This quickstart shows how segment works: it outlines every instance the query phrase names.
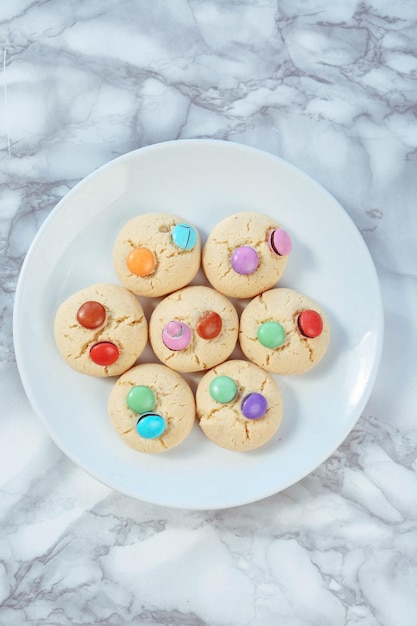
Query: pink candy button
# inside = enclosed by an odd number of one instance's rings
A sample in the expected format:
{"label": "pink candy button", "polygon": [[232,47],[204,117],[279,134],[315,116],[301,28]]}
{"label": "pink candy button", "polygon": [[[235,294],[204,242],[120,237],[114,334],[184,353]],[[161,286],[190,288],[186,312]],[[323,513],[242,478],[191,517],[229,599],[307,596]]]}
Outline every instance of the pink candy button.
{"label": "pink candy button", "polygon": [[191,330],[187,325],[177,320],[172,320],[164,328],[162,332],[162,340],[166,347],[173,351],[179,351],[187,348],[191,342]]}
{"label": "pink candy button", "polygon": [[273,253],[279,256],[285,256],[289,255],[292,249],[292,243],[289,234],[283,229],[280,228],[275,230],[270,234],[269,241],[269,247]]}

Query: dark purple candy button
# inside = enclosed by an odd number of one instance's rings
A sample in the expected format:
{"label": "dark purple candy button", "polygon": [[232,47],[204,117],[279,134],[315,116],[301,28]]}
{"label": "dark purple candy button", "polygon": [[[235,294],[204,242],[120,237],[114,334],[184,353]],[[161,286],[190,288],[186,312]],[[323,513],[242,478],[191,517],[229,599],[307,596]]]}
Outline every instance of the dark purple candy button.
{"label": "dark purple candy button", "polygon": [[262,418],[265,414],[268,408],[268,404],[266,398],[262,394],[258,393],[251,393],[244,398],[241,405],[241,409],[242,413],[247,419],[256,420]]}

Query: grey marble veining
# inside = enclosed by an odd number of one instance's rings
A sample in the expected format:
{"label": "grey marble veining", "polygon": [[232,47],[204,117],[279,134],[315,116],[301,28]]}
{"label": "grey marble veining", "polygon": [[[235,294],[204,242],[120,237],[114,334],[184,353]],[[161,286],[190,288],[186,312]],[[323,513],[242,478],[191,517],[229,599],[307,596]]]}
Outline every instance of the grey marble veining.
{"label": "grey marble veining", "polygon": [[[417,622],[417,432],[416,419],[417,273],[416,218],[417,178],[417,5],[410,1],[394,2],[241,0],[111,1],[72,2],[15,0],[1,4],[0,192],[0,363],[1,425],[0,450],[0,625],[124,624],[293,626],[318,625],[414,626]],[[49,438],[25,397],[14,360],[12,333],[13,293],[24,256],[41,224],[62,196],[95,168],[132,149],[166,140],[199,137],[220,138],[255,146],[287,159],[318,180],[340,201],[361,231],[376,264],[384,303],[386,327],[382,360],[373,393],[356,427],[337,451],[312,474],[280,494],[250,505],[229,510],[198,512],[170,510],[129,499],[98,483],[67,459]]]}

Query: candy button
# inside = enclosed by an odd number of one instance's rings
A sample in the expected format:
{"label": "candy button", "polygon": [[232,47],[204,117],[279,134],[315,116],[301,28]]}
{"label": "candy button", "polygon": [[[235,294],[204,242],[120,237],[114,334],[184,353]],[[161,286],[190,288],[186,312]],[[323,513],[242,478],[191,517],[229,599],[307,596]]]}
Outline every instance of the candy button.
{"label": "candy button", "polygon": [[255,249],[249,246],[243,246],[236,249],[235,250],[232,255],[231,261],[233,269],[239,274],[244,275],[248,275],[253,273],[257,269],[259,262],[259,258],[257,253]]}
{"label": "candy button", "polygon": [[169,322],[164,328],[162,332],[162,340],[166,347],[174,351],[179,351],[188,347],[191,342],[191,332],[189,327],[185,324],[176,320]]}
{"label": "candy button", "polygon": [[148,413],[154,409],[156,401],[155,396],[153,392],[148,386],[139,385],[131,388],[127,395],[126,401],[128,408],[138,414]]}
{"label": "candy button", "polygon": [[175,226],[172,231],[172,239],[175,245],[180,248],[184,250],[190,250],[194,248],[197,242],[197,236],[196,232],[194,228],[188,224],[184,223],[180,223]]}
{"label": "candy button", "polygon": [[84,327],[88,329],[93,329],[97,328],[103,324],[106,318],[106,310],[102,304],[98,302],[94,301],[87,301],[81,305],[77,312],[76,316],[79,323]]}
{"label": "candy button", "polygon": [[319,336],[322,332],[323,328],[323,322],[322,318],[319,313],[313,310],[304,310],[298,317],[298,326],[301,333],[305,336],[310,338],[314,338]]}
{"label": "candy button", "polygon": [[267,321],[259,326],[257,330],[257,338],[262,345],[268,348],[274,349],[282,345],[285,339],[285,331],[281,324],[273,321]]}
{"label": "candy button", "polygon": [[155,266],[155,258],[152,252],[148,249],[144,247],[139,247],[133,249],[129,254],[126,261],[128,269],[131,273],[141,277],[149,276],[154,270]]}
{"label": "candy button", "polygon": [[196,331],[199,336],[204,339],[212,339],[216,337],[221,333],[222,327],[222,317],[217,313],[213,311],[208,312],[199,319],[196,326]]}
{"label": "candy button", "polygon": [[258,393],[251,393],[244,398],[241,405],[241,410],[243,414],[247,419],[256,420],[262,418],[265,414],[268,408],[268,404],[266,398],[262,394]]}
{"label": "candy button", "polygon": [[103,341],[104,342],[99,342],[93,345],[90,350],[90,357],[93,362],[99,365],[106,366],[111,365],[116,362],[119,357],[119,348],[115,344],[111,342]]}
{"label": "candy button", "polygon": [[149,412],[140,416],[136,426],[137,433],[144,439],[154,439],[159,437],[163,434],[166,429],[166,423],[164,418],[160,415],[156,413]]}
{"label": "candy button", "polygon": [[234,380],[227,376],[218,376],[213,379],[209,386],[209,392],[212,398],[218,402],[222,404],[226,404],[232,401],[236,397],[238,390],[237,386]]}
{"label": "candy button", "polygon": [[269,247],[273,253],[279,256],[285,256],[289,255],[292,249],[292,244],[291,239],[288,233],[280,228],[275,230],[270,234],[269,241]]}

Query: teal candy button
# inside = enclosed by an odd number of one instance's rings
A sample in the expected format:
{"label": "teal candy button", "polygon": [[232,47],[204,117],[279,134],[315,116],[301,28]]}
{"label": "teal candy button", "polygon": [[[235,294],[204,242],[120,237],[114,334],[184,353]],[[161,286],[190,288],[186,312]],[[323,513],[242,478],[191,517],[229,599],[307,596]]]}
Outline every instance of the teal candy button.
{"label": "teal candy button", "polygon": [[222,404],[226,404],[232,401],[236,397],[238,390],[237,386],[234,380],[227,376],[218,376],[211,381],[209,388],[209,392],[212,398],[218,402]]}
{"label": "teal candy button", "polygon": [[164,432],[166,428],[166,423],[164,418],[160,415],[156,413],[146,413],[145,415],[141,415],[137,423],[136,429],[138,433],[142,438],[147,439],[155,439],[161,436]]}
{"label": "teal candy button", "polygon": [[184,223],[180,223],[175,226],[172,231],[172,239],[175,245],[180,248],[184,250],[190,250],[194,248],[197,242],[197,234],[195,230],[191,225]]}
{"label": "teal candy button", "polygon": [[156,400],[155,396],[153,392],[150,388],[146,386],[139,385],[131,388],[127,395],[126,401],[128,408],[138,414],[147,413],[153,410],[155,406]]}
{"label": "teal candy button", "polygon": [[258,327],[257,333],[257,337],[260,343],[265,347],[273,349],[278,347],[282,345],[285,339],[285,331],[281,324],[273,321],[269,321],[262,324]]}

